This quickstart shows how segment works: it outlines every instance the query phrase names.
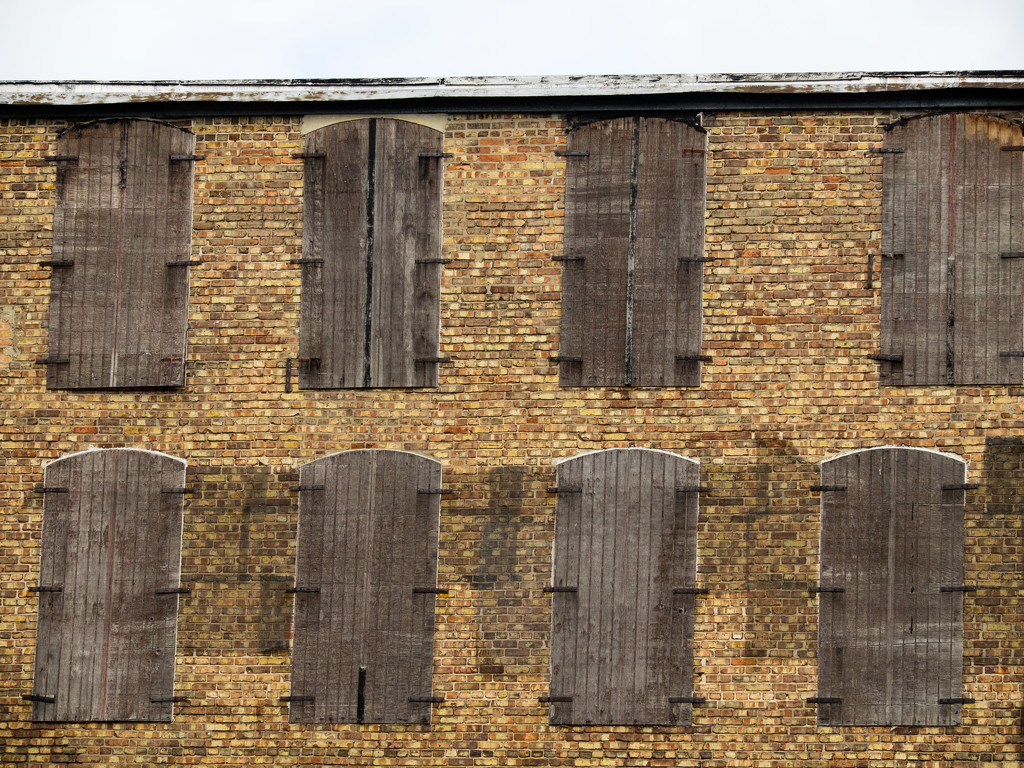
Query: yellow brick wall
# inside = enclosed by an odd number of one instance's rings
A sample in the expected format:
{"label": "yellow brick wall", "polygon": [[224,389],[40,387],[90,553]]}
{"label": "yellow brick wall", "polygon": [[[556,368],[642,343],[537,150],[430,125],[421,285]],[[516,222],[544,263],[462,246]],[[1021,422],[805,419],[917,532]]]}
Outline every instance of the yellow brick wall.
{"label": "yellow brick wall", "polygon": [[[1020,387],[882,388],[869,353],[878,351],[882,159],[867,152],[896,112],[727,112],[703,115],[709,134],[707,248],[704,351],[714,357],[695,389],[558,388],[557,351],[564,167],[565,116],[463,115],[448,117],[445,140],[444,257],[441,304],[441,381],[437,390],[285,391],[285,361],[298,355],[299,267],[302,232],[301,118],[202,118],[187,122],[197,134],[192,258],[204,262],[191,270],[187,387],[173,392],[47,392],[44,369],[49,273],[36,263],[50,257],[55,171],[46,162],[66,121],[0,120],[0,383],[3,387],[0,498],[0,753],[4,765],[355,766],[869,766],[1007,766],[1021,764],[1024,669],[1021,516],[1024,505],[1024,424]],[[961,456],[981,489],[967,496],[967,583],[988,586],[965,599],[964,691],[978,702],[964,708],[964,725],[950,728],[825,728],[815,724],[816,654],[818,509],[818,463],[843,451],[887,444],[935,448]],[[695,695],[708,698],[688,728],[552,727],[538,698],[548,694],[551,546],[553,535],[553,462],[589,450],[625,446],[665,449],[699,460],[712,493],[702,496],[698,580],[711,593],[697,598]],[[298,467],[329,452],[363,446],[425,452],[445,466],[438,581],[451,592],[437,600],[434,692],[445,697],[430,726],[298,725],[287,722],[291,604]],[[179,610],[176,694],[189,697],[170,724],[35,724],[21,695],[32,690],[38,564],[43,463],[86,446],[154,448],[188,460],[182,578],[192,589]],[[867,287],[869,255],[874,255],[873,289]]]}

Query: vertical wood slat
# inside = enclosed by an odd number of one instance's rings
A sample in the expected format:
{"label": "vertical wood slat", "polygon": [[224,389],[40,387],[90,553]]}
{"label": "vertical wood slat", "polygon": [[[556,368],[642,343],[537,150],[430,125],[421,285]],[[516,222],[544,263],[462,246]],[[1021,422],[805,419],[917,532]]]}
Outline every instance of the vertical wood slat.
{"label": "vertical wood slat", "polygon": [[564,261],[562,295],[561,356],[582,358],[582,362],[560,363],[560,383],[564,386],[621,386],[625,383],[627,258],[629,247],[630,176],[633,123],[632,118],[618,118],[579,126],[567,136],[567,151],[571,153],[588,152],[586,156],[567,156],[565,204],[564,254],[566,258],[583,260]]}
{"label": "vertical wood slat", "polygon": [[577,592],[557,592],[553,595],[552,626],[551,696],[573,699],[551,702],[550,720],[557,724],[686,724],[691,719],[690,704],[669,704],[669,697],[686,697],[692,693],[692,610],[683,609],[679,603],[693,598],[672,593],[674,588],[694,585],[696,576],[696,530],[698,501],[695,494],[676,494],[679,485],[696,485],[699,473],[697,462],[660,451],[625,449],[594,452],[558,464],[557,486],[582,488],[582,493],[561,493],[557,500],[554,575],[555,587],[576,587]]}
{"label": "vertical wood slat", "polygon": [[568,136],[561,340],[560,355],[569,359],[561,364],[560,379],[562,386],[699,386],[702,314],[704,233],[705,167],[705,133],[680,121],[637,117],[602,121],[578,127]]}
{"label": "vertical wood slat", "polygon": [[[634,385],[639,386],[700,386],[702,330],[703,263],[697,259],[704,257],[705,167],[706,134],[702,130],[678,121],[640,118],[640,145],[637,205],[634,344]],[[677,360],[678,355],[692,359]]]}
{"label": "vertical wood slat", "polygon": [[47,382],[51,388],[164,387],[183,385],[188,291],[188,268],[166,268],[166,262],[186,260],[191,246],[192,165],[187,162],[172,163],[170,154],[193,154],[195,141],[192,133],[154,121],[125,120],[93,123],[70,131],[58,140],[58,153],[78,156],[79,160],[58,169],[58,191],[54,222],[54,260],[75,262],[71,267],[55,268],[51,288],[50,315],[50,358],[71,358],[69,363],[48,366]]}
{"label": "vertical wood slat", "polygon": [[999,353],[1020,352],[1024,342],[1024,260],[1000,258],[1000,254],[1019,252],[1024,226],[1020,215],[1024,205],[1021,153],[1001,152],[1002,146],[1022,143],[1021,128],[999,118],[969,114],[923,116],[890,129],[884,146],[904,152],[886,155],[883,185],[883,252],[889,256],[883,266],[881,335],[882,352],[903,355],[902,363],[882,363],[881,381],[897,385],[930,384],[1012,384],[1024,381],[1024,359]]}
{"label": "vertical wood slat", "polygon": [[74,454],[54,462],[46,468],[44,485],[68,487],[68,494],[46,494],[40,583],[63,588],[40,602],[35,687],[37,694],[56,696],[55,703],[34,703],[33,720],[53,722],[90,721],[170,721],[172,714],[171,702],[152,702],[150,697],[169,698],[173,695],[177,595],[155,595],[156,588],[176,587],[180,578],[182,499],[178,494],[161,494],[162,487],[183,487],[185,462],[165,455],[130,449],[114,449]]}
{"label": "vertical wood slat", "polygon": [[296,585],[319,587],[320,592],[295,594],[292,697],[313,696],[314,701],[293,701],[290,716],[292,722],[359,722],[424,722],[430,722],[430,703],[408,700],[430,696],[433,661],[434,597],[427,593],[413,593],[413,588],[435,585],[440,496],[417,491],[440,488],[441,464],[428,458],[400,451],[359,450],[345,452],[312,462],[300,469],[300,485],[325,485],[324,490],[302,491],[296,573]]}
{"label": "vertical wood slat", "polygon": [[[964,483],[966,466],[955,458],[924,449],[882,448],[855,452],[822,463],[821,478],[824,486],[845,486],[845,490],[825,492],[822,499],[821,586],[843,588],[841,593],[823,593],[819,599],[819,696],[842,698],[841,704],[819,704],[819,722],[830,725],[951,725],[959,722],[959,709],[939,704],[939,698],[958,698],[961,687],[962,619],[959,593],[941,593],[944,579],[954,579],[956,584],[963,583],[963,492],[941,491],[943,485]],[[961,493],[961,501],[955,502],[949,495]]]}
{"label": "vertical wood slat", "polygon": [[[300,387],[309,388],[413,387],[438,385],[437,364],[416,359],[438,357],[441,235],[441,165],[439,158],[444,136],[434,129],[400,120],[378,118],[344,121],[310,132],[306,145],[307,155],[324,154],[307,160],[304,200],[303,270],[300,333]],[[430,264],[416,264],[416,260],[431,260]]]}

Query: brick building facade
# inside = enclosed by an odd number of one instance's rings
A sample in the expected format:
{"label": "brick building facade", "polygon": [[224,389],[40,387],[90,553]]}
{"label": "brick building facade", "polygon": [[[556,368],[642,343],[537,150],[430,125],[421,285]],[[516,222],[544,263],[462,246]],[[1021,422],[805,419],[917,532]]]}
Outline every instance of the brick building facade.
{"label": "brick building facade", "polygon": [[[4,389],[0,618],[0,747],[4,765],[58,765],[988,766],[1021,764],[1024,673],[1021,517],[1024,479],[1022,211],[1024,80],[1017,74],[179,84],[0,84],[0,373]],[[122,133],[110,153],[111,190],[130,189],[130,132],[143,121],[187,139],[148,179],[184,173],[187,205],[140,193],[139,211],[165,211],[161,258],[183,284],[183,359],[163,351],[139,369],[170,363],[170,379],[148,382],[100,379],[69,383],[53,373],[79,350],[81,330],[113,320],[58,319],[61,286],[91,258],[112,226],[138,238],[117,207],[74,187],[94,135]],[[372,124],[361,197],[379,253],[391,237],[415,242],[411,314],[436,306],[436,339],[412,356],[437,375],[382,384],[373,378],[315,386],[309,370],[326,358],[308,352],[310,276],[335,252],[310,234],[316,214],[341,204],[311,199],[325,151],[309,137]],[[312,714],[317,698],[296,689],[299,627],[328,620],[301,602],[328,600],[303,569],[301,534],[314,546],[356,509],[406,509],[421,516],[371,536],[360,578],[390,582],[406,539],[438,542],[412,591],[422,620],[394,678],[423,685],[377,712],[371,661],[334,686],[334,664],[305,676],[318,692],[350,689],[350,700]],[[700,319],[668,357],[688,369],[682,380],[652,384],[628,363],[616,382],[571,379],[583,353],[566,347],[567,305],[592,307],[573,332],[610,349],[608,291],[570,293],[571,271],[614,240],[627,263],[627,361],[670,332],[644,330],[643,298],[685,270]],[[383,207],[391,189],[381,136],[401,122],[437,136],[438,149],[415,149],[418,178],[437,172],[437,243],[399,215],[421,203]],[[153,563],[164,556],[153,600],[166,607],[126,629],[116,625],[119,562]],[[355,501],[315,529],[312,495],[354,476],[347,458],[369,461],[367,488],[409,487],[409,500]],[[163,631],[161,693],[138,688],[146,669],[108,671],[157,630]],[[69,573],[61,556],[122,528],[152,536]],[[625,164],[580,181],[604,145],[582,143],[587,128],[607,128]],[[936,571],[932,600],[904,626],[919,573]],[[653,210],[701,210],[684,235],[663,230]],[[685,201],[668,189],[683,155],[699,164]],[[151,457],[164,469],[69,469],[103,457],[112,468]],[[691,142],[675,154],[651,134],[679,126]],[[102,560],[101,597],[73,589]],[[382,267],[357,315],[377,318]],[[362,591],[363,616],[390,613],[391,603]],[[133,684],[156,710],[117,708]],[[388,628],[362,637],[364,655],[389,645]],[[621,200],[587,206],[590,196],[621,181]],[[600,671],[588,685],[565,681],[569,665]],[[402,486],[401,462],[436,471]],[[69,496],[99,527],[61,513]],[[610,618],[587,625],[569,602]],[[640,638],[664,610],[664,637]],[[102,207],[104,226],[73,218]],[[670,262],[645,273],[660,245]],[[996,370],[964,365],[985,352]],[[583,560],[594,569],[589,577],[564,570]],[[654,528],[673,513],[693,523]],[[76,342],[58,350],[57,324]],[[309,664],[332,653],[303,647]],[[667,683],[643,678],[665,666]],[[591,634],[595,649],[571,644]],[[679,548],[655,555],[674,536]]]}

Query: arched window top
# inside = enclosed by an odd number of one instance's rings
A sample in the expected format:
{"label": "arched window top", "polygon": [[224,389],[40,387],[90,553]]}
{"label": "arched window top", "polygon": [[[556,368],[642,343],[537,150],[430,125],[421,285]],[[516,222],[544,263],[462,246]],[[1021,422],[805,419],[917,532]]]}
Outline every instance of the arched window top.
{"label": "arched window top", "polygon": [[401,459],[412,462],[425,462],[442,467],[441,462],[429,456],[415,452],[395,449],[377,448],[365,448],[363,449],[351,449],[338,451],[310,461],[303,465],[303,469],[346,461],[356,461],[368,459],[378,459],[390,457],[394,459]]}
{"label": "arched window top", "polygon": [[86,457],[104,455],[123,454],[127,456],[134,455],[141,457],[147,456],[152,457],[155,461],[180,463],[182,469],[188,466],[185,459],[158,451],[131,447],[100,448],[90,447],[85,450],[63,455],[46,464],[46,469],[54,468],[61,462],[72,462],[79,461]]}
{"label": "arched window top", "polygon": [[624,448],[598,449],[581,453],[571,457],[555,459],[553,463],[557,467],[568,462],[583,460],[596,457],[598,455],[611,455],[616,452],[625,453],[631,453],[657,455],[662,455],[694,464],[699,466],[700,460],[691,458],[669,451],[661,449],[655,449],[640,447],[627,447]]}
{"label": "arched window top", "polygon": [[443,129],[430,123],[434,122],[410,116],[399,115],[389,116],[367,115],[369,116],[349,116],[339,117],[305,132],[306,137],[311,136],[323,131],[337,130],[339,126],[355,123],[367,123],[372,120],[406,124],[422,128],[443,136]]}
{"label": "arched window top", "polygon": [[1021,126],[1019,122],[1009,120],[1001,116],[981,113],[961,112],[942,112],[907,116],[884,126],[884,130],[888,132],[898,131],[902,128],[912,132],[916,130],[923,130],[930,126],[949,120],[959,118],[979,124],[987,124],[1021,130]]}
{"label": "arched window top", "polygon": [[966,466],[967,462],[959,456],[929,448],[911,446],[891,445],[885,445],[851,450],[825,460],[821,462],[823,467],[831,462],[847,460],[859,455],[865,455],[871,452],[917,452],[957,462]]}

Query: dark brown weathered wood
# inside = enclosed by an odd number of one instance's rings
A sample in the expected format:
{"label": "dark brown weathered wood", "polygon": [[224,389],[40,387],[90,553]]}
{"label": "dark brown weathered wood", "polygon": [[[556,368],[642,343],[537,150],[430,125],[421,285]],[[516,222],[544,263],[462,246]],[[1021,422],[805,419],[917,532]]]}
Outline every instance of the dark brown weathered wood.
{"label": "dark brown weathered wood", "polygon": [[630,204],[633,134],[634,124],[631,118],[619,118],[578,127],[567,136],[567,151],[589,153],[567,159],[566,174],[564,256],[583,257],[583,261],[565,261],[563,268],[560,356],[581,357],[581,363],[560,363],[560,381],[563,386],[622,386],[625,382],[628,263],[630,247]]}
{"label": "dark brown weathered wood", "polygon": [[923,384],[1011,384],[1023,381],[1024,360],[999,353],[1021,349],[1024,327],[1024,263],[1001,258],[1001,254],[1020,251],[1024,226],[1021,212],[1024,207],[1024,156],[1000,151],[1002,144],[1021,137],[1021,128],[1000,118],[969,114],[947,114],[909,120],[890,129],[885,144],[905,152],[886,156],[883,184],[883,252],[902,256],[883,261],[881,340],[882,353],[902,356],[900,363],[882,363],[882,382],[900,385]]}
{"label": "dark brown weathered wood", "polygon": [[960,696],[961,686],[962,630],[962,594],[941,592],[944,583],[963,583],[963,501],[953,501],[941,486],[964,483],[965,465],[956,458],[930,451],[906,448],[881,448],[854,452],[822,463],[822,484],[847,485],[847,491],[822,496],[821,586],[841,590],[819,595],[819,696],[842,701],[819,704],[819,722],[831,725],[947,725],[959,723],[959,709],[938,703],[939,696]]}
{"label": "dark brown weathered wood", "polygon": [[418,493],[418,487],[440,487],[440,464],[428,458],[400,451],[365,450],[343,452],[309,463],[299,471],[302,485],[326,487],[304,493],[301,497],[296,581],[308,590],[295,596],[291,721],[296,722],[429,722],[433,657],[434,596],[440,592],[435,585],[440,495]]}
{"label": "dark brown weathered wood", "polygon": [[637,386],[700,386],[701,365],[705,186],[705,159],[706,135],[702,130],[678,121],[644,118],[639,120],[639,148],[633,341],[633,384]]}
{"label": "dark brown weathered wood", "polygon": [[72,454],[47,466],[46,484],[58,482],[69,488],[68,493],[46,495],[40,581],[44,584],[61,577],[62,591],[41,595],[34,690],[55,699],[53,703],[39,702],[33,706],[33,719],[40,721],[164,721],[172,719],[177,593],[156,594],[179,584],[182,513],[182,495],[161,493],[161,485],[182,485],[185,472],[184,461],[160,454],[128,448]]}
{"label": "dark brown weathered wood", "polygon": [[421,362],[439,355],[440,235],[441,165],[438,159],[443,140],[441,132],[417,124],[394,119],[364,119],[340,122],[312,132],[307,138],[306,184],[304,202],[303,278],[300,331],[300,386],[307,388],[343,388],[437,386],[438,366]]}
{"label": "dark brown weathered wood", "polygon": [[701,356],[702,291],[704,258],[705,136],[701,130],[681,122],[656,118],[632,117],[602,121],[578,127],[568,137],[564,242],[560,381],[565,386],[691,386],[699,384]]}
{"label": "dark brown weathered wood", "polygon": [[558,464],[558,487],[582,487],[582,493],[558,495],[552,593],[551,722],[561,724],[686,724],[691,719],[690,703],[677,699],[692,695],[693,593],[676,593],[677,589],[695,588],[698,494],[678,494],[675,487],[698,482],[697,463],[666,452],[640,449],[620,449],[590,453]]}
{"label": "dark brown weathered wood", "polygon": [[54,261],[74,263],[52,275],[49,329],[51,357],[68,358],[68,365],[48,368],[48,386],[55,388],[166,387],[183,385],[187,317],[188,269],[167,269],[167,263],[189,263],[191,240],[192,163],[173,163],[167,158],[174,152],[190,153],[195,145],[192,133],[155,121],[129,120],[94,123],[71,130],[59,139],[60,146],[73,148],[80,158],[76,164],[58,166],[53,249]]}

